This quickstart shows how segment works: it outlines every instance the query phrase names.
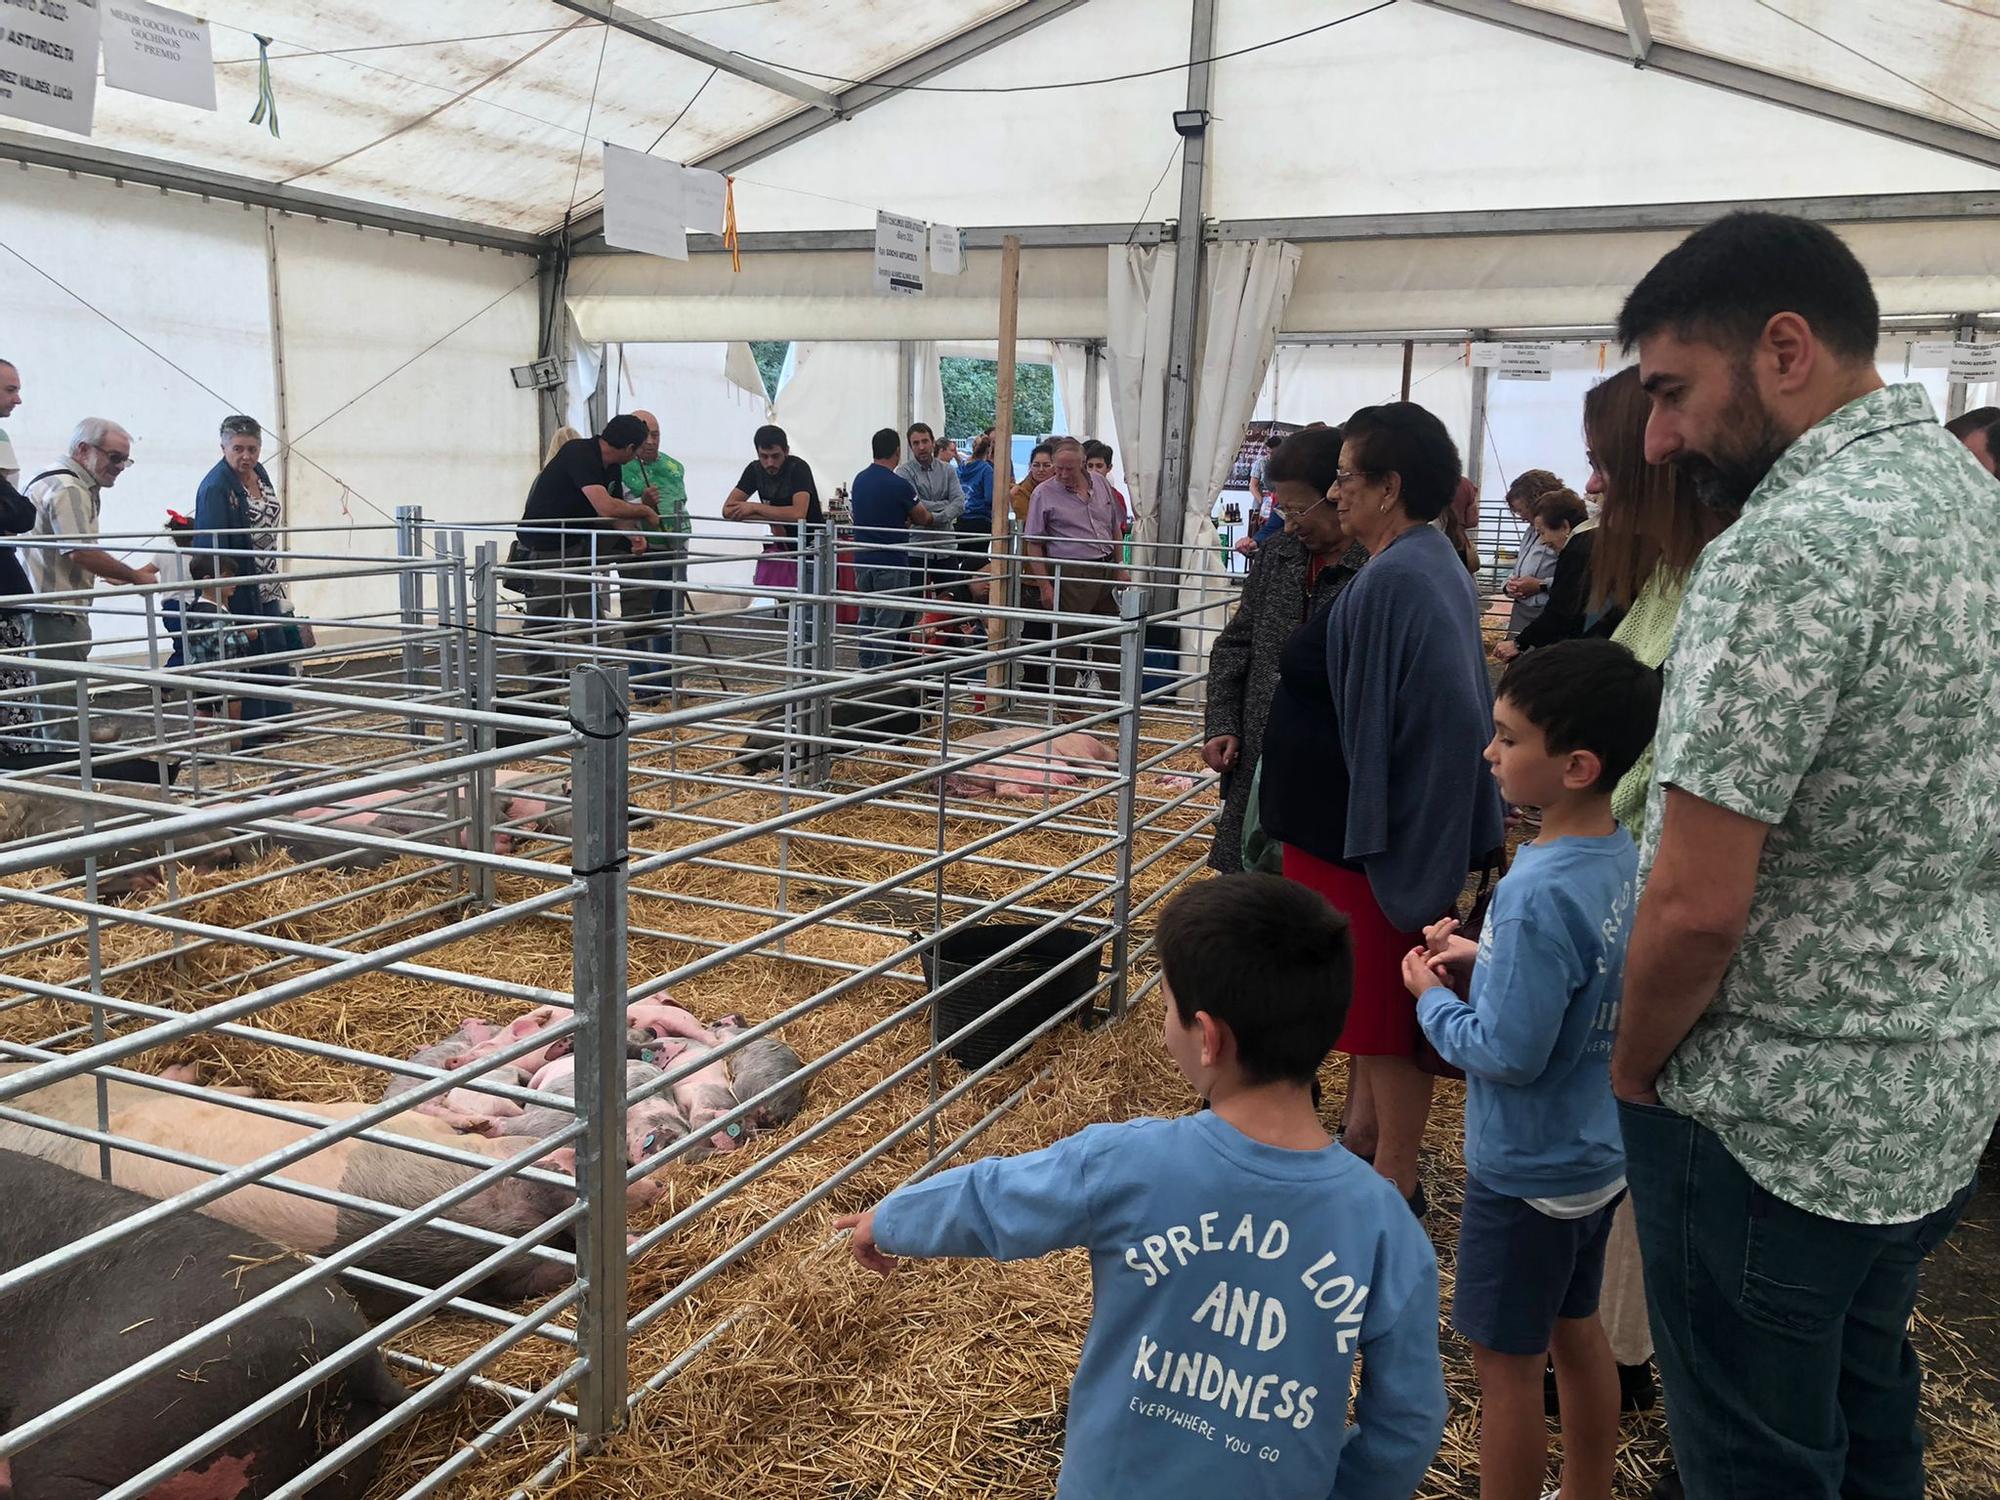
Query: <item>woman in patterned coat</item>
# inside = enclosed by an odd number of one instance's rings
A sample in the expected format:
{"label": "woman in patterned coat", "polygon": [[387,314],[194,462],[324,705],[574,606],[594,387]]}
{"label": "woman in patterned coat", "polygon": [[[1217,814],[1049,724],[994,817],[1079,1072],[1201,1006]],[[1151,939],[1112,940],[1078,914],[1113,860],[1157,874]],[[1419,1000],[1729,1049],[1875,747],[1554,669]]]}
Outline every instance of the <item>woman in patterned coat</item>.
{"label": "woman in patterned coat", "polygon": [[1208,863],[1219,872],[1241,869],[1243,822],[1278,676],[1278,658],[1285,641],[1304,621],[1326,610],[1367,559],[1367,551],[1345,537],[1329,497],[1338,471],[1342,437],[1340,428],[1305,428],[1272,454],[1266,480],[1286,526],[1259,549],[1235,614],[1217,638],[1211,652],[1205,721],[1204,761],[1221,776],[1222,807]]}

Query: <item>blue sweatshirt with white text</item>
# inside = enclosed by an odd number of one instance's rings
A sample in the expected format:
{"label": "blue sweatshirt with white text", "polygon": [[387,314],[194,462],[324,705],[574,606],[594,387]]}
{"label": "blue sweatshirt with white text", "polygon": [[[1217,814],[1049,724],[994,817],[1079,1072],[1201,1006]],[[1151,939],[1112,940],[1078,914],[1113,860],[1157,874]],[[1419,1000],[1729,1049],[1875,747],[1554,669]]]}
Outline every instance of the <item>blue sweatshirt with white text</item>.
{"label": "blue sweatshirt with white text", "polygon": [[1564,1197],[1610,1186],[1623,1174],[1623,1150],[1609,1070],[1635,898],[1637,853],[1629,834],[1620,829],[1605,837],[1565,837],[1524,846],[1497,887],[1481,935],[1467,1002],[1440,985],[1418,999],[1418,1021],[1441,1057],[1466,1072],[1465,1157],[1468,1173],[1497,1194],[1526,1199]]}
{"label": "blue sweatshirt with white text", "polygon": [[[1070,1392],[1059,1500],[1408,1500],[1436,1453],[1447,1409],[1437,1343],[1437,1267],[1431,1245],[1393,1186],[1339,1146],[1296,1152],[1253,1141],[1207,1110],[1189,1117],[1092,1126],[1037,1153],[978,1161],[893,1193],[875,1212],[875,1240],[889,1254],[1023,1259],[1074,1246],[1091,1251],[1093,1316]],[[1353,1426],[1347,1426],[1347,1398],[1357,1355],[1363,1367]]]}

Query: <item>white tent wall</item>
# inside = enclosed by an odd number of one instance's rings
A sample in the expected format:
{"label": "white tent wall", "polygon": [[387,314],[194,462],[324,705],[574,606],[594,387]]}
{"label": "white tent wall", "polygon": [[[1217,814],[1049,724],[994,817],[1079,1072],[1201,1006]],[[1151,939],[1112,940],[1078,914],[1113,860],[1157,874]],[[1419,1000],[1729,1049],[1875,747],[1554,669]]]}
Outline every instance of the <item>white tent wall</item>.
{"label": "white tent wall", "polygon": [[[1400,342],[1330,345],[1304,345],[1279,342],[1254,411],[1254,418],[1301,423],[1320,421],[1336,426],[1362,406],[1400,400],[1403,346]],[[1419,344],[1414,351],[1411,398],[1437,415],[1463,451],[1470,434],[1471,379],[1462,344]]]}
{"label": "white tent wall", "polygon": [[1133,540],[1142,545],[1158,541],[1161,468],[1165,435],[1165,399],[1176,246],[1169,244],[1154,248],[1110,246],[1108,261],[1111,330],[1103,357],[1111,380],[1111,408],[1135,519]]}
{"label": "white tent wall", "polygon": [[[168,507],[191,514],[198,482],[219,458],[217,431],[221,417],[240,410],[270,422],[275,410],[264,213],[37,171],[9,171],[0,245],[6,247],[7,317],[0,357],[15,362],[22,376],[24,404],[5,422],[23,467],[22,481],[63,462],[70,432],[83,416],[109,417],[133,433],[136,464],[103,493],[102,530],[133,537],[110,548],[137,565],[148,562]],[[117,604],[116,591],[102,589],[91,619],[100,641],[142,635],[143,616]]]}
{"label": "white tent wall", "polygon": [[[727,556],[731,561],[698,563],[691,581],[709,591],[748,586],[766,529],[720,520],[721,503],[754,457],[753,435],[770,417],[770,404],[729,379],[727,343],[629,343],[622,346],[617,385],[609,394],[612,411],[650,410],[662,421],[662,450],[684,464],[694,552],[703,557]],[[828,492],[827,476],[815,465],[823,493]]]}
{"label": "white tent wall", "polygon": [[[533,259],[282,216],[276,223],[281,326],[286,356],[287,431],[295,449],[288,467],[287,520],[295,528],[371,528],[298,537],[301,547],[362,558],[393,554],[393,534],[386,530],[398,505],[419,505],[429,525],[514,520],[538,465],[535,394],[513,388],[508,368],[530,358],[536,344],[537,294]],[[359,619],[395,609],[393,579],[306,583],[294,592],[300,613]]]}
{"label": "white tent wall", "polygon": [[898,400],[901,352],[897,343],[815,341],[794,344],[792,371],[777,395],[774,420],[785,430],[792,451],[811,465],[823,502],[873,461],[870,443],[873,433],[884,427],[901,428]]}

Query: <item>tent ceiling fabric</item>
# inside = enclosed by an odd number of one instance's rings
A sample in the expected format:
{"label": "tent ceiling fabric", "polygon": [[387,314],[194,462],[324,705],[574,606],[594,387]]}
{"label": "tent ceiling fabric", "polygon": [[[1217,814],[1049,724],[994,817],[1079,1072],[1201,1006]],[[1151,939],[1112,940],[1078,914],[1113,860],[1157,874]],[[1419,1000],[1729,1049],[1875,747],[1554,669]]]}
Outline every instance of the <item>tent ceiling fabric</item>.
{"label": "tent ceiling fabric", "polygon": [[[1803,82],[2000,138],[2000,11],[1987,0],[1931,0],[1927,3],[1858,5],[1849,0],[1645,0],[1645,16],[1654,41],[1757,67]],[[1521,0],[1527,6],[1621,31],[1626,29],[1618,0]]]}
{"label": "tent ceiling fabric", "polygon": [[[1997,187],[1999,171],[1406,1],[1216,66],[1208,214],[1221,219]],[[96,98],[98,147],[510,230],[546,232],[597,200],[602,140],[695,161],[797,115],[800,100],[588,18],[556,0],[428,0],[422,5],[285,0],[211,0],[220,108],[211,114],[106,88]],[[864,227],[877,207],[968,226],[1154,220],[1173,214],[1171,187],[1148,193],[1178,143],[1167,118],[1184,92],[1189,0],[1086,0],[931,80],[931,88],[1050,82],[1162,69],[1079,93],[904,93],[760,159],[738,179],[739,218],[745,231]],[[1987,0],[1645,0],[1655,39],[2000,138],[2000,12]],[[832,95],[1016,9],[1020,0],[767,0],[751,6],[621,0],[625,8],[705,44],[765,61]],[[1361,7],[1318,0],[1231,0],[1218,8],[1217,47],[1225,52],[1257,46]],[[268,35],[283,138],[247,124],[258,80],[253,28]],[[1619,0],[1520,0],[1523,12],[1623,29]],[[1325,132],[1326,151],[1292,151],[1301,130]],[[1412,100],[1412,77],[1448,109]]]}
{"label": "tent ceiling fabric", "polygon": [[[209,114],[106,87],[98,90],[94,142],[119,150],[506,228],[550,231],[572,205],[592,203],[601,184],[599,141],[648,150],[699,90],[701,96],[659,146],[663,154],[690,161],[796,112],[799,101],[672,52],[580,16],[551,0],[426,0],[423,5],[323,4],[308,0],[209,0],[220,108]],[[924,0],[921,29],[895,0],[769,0],[762,5],[716,9],[689,3],[681,16],[642,2],[641,13],[712,45],[844,78],[865,78],[1008,8],[1010,0]],[[283,138],[246,124],[257,95],[256,31],[272,37],[271,68]]]}

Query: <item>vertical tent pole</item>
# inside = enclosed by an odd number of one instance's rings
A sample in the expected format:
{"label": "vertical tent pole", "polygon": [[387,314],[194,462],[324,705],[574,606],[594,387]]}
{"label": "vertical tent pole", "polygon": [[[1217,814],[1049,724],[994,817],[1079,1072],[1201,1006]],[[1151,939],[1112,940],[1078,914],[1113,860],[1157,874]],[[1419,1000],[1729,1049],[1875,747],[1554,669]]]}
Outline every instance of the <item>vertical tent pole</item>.
{"label": "vertical tent pole", "polygon": [[[1154,559],[1169,558],[1178,567],[1189,497],[1194,382],[1197,378],[1199,301],[1203,277],[1203,219],[1206,161],[1206,119],[1210,101],[1212,67],[1207,60],[1214,51],[1216,0],[1193,0],[1186,109],[1203,116],[1201,127],[1183,133],[1182,170],[1166,384]],[[1154,606],[1163,613],[1172,603],[1173,586],[1163,581],[1155,584],[1161,595]],[[1212,497],[1203,495],[1194,505],[1205,514]]]}
{"label": "vertical tent pole", "polygon": [[[988,602],[1004,609],[1018,603],[1019,562],[1009,545],[1012,489],[1011,451],[1016,369],[1021,239],[1014,234],[1003,238],[1000,283],[1000,318],[994,430],[990,556],[993,562]],[[1004,617],[988,616],[987,629],[990,650],[1005,649],[1010,631]],[[996,692],[1003,686],[1006,665],[997,662],[988,671],[988,687]]]}

